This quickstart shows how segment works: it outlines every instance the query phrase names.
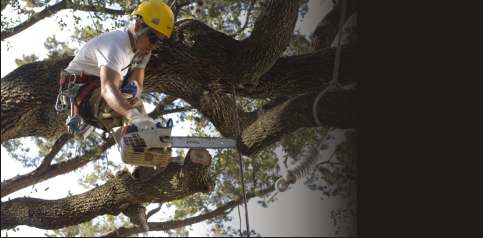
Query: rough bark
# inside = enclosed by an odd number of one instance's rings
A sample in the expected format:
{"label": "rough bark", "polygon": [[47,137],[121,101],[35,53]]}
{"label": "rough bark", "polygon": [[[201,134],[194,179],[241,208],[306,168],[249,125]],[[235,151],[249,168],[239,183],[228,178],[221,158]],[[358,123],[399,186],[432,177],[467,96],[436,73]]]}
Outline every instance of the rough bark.
{"label": "rough bark", "polygon": [[[312,93],[289,99],[260,114],[256,120],[243,130],[242,137],[242,145],[241,150],[245,155],[250,156],[256,153],[265,147],[277,141],[284,135],[304,127],[315,127],[316,125],[313,115],[313,105],[318,93]],[[355,127],[358,114],[356,102],[357,94],[355,91],[340,91],[328,93],[319,101],[317,108],[317,113],[319,120],[324,122],[327,127],[348,128]]]}
{"label": "rough bark", "polygon": [[256,21],[251,35],[241,42],[240,46],[234,51],[229,60],[230,64],[229,68],[233,78],[237,78],[238,86],[249,90],[255,88],[258,84],[258,80],[262,74],[268,71],[285,50],[289,43],[294,29],[298,14],[298,9],[302,2],[301,0],[282,1],[274,0],[262,1],[263,9]]}
{"label": "rough bark", "polygon": [[[243,89],[238,90],[241,95],[253,98],[266,98],[291,97],[320,91],[326,88],[332,78],[336,48],[325,48],[308,54],[285,57],[281,57],[273,66],[270,70],[261,76],[258,87],[256,89],[249,91]],[[341,65],[341,72],[339,75],[339,82],[344,85],[357,82],[357,78],[354,74],[355,70],[354,54],[355,52],[354,48],[349,46],[344,46],[342,50]]]}
{"label": "rough bark", "polygon": [[88,221],[98,216],[106,214],[117,215],[133,204],[140,204],[146,202],[156,202],[161,203],[179,199],[198,192],[210,192],[213,185],[213,179],[209,177],[208,166],[193,163],[188,157],[183,165],[172,163],[162,172],[148,179],[135,179],[126,171],[122,171],[106,183],[87,192],[62,199],[52,200],[46,200],[34,198],[16,198],[1,204],[1,229],[8,229],[20,225],[26,225],[44,229],[56,229]]}
{"label": "rough bark", "polygon": [[69,57],[62,60],[56,61],[48,61],[36,62],[24,65],[18,68],[8,75],[1,79],[1,141],[8,139],[30,136],[55,137],[65,132],[65,119],[68,113],[57,114],[54,109],[55,102],[58,91],[58,77],[61,69],[66,67],[72,57]]}

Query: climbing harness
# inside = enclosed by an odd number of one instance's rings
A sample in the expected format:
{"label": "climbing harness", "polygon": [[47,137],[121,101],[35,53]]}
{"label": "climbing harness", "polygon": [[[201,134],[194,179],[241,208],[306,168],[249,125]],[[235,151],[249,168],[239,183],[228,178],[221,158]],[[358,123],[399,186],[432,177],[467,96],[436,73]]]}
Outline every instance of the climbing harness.
{"label": "climbing harness", "polygon": [[[70,109],[70,113],[66,119],[67,131],[77,136],[85,139],[94,129],[93,125],[98,123],[106,133],[113,133],[112,129],[110,130],[103,124],[101,120],[97,120],[88,116],[83,115],[86,108],[84,107],[87,100],[91,95],[92,91],[100,86],[100,78],[92,75],[88,75],[83,72],[76,74],[70,73],[64,70],[60,73],[59,86],[59,90],[54,108],[58,114]],[[128,67],[128,71],[122,82],[121,91],[126,98],[135,97],[137,90],[137,85],[128,79],[131,72],[131,66],[135,60],[140,60],[134,57],[130,64],[121,69],[122,72]]]}
{"label": "climbing harness", "polygon": [[100,79],[95,76],[87,75],[83,73],[79,75],[70,73],[62,70],[60,77],[59,84],[59,91],[55,105],[55,109],[58,114],[70,108],[70,113],[66,120],[66,123],[68,132],[85,138],[94,128],[83,119],[80,114],[80,108],[83,101],[88,94],[96,87],[100,86]]}
{"label": "climbing harness", "polygon": [[[268,202],[273,201],[276,195],[287,190],[290,184],[294,184],[299,179],[303,178],[310,172],[313,165],[317,160],[322,150],[328,149],[327,143],[325,142],[331,130],[329,129],[327,133],[317,146],[310,149],[309,153],[304,154],[299,164],[292,170],[289,169],[286,174],[278,179],[275,183],[275,192],[268,200]],[[318,126],[323,126],[317,115],[317,105],[321,98],[328,92],[344,89],[338,81],[338,79],[341,57],[341,45],[342,33],[346,11],[347,0],[341,0],[341,13],[339,21],[339,32],[335,58],[334,60],[333,77],[326,88],[319,93],[315,99],[312,108],[314,120]]]}

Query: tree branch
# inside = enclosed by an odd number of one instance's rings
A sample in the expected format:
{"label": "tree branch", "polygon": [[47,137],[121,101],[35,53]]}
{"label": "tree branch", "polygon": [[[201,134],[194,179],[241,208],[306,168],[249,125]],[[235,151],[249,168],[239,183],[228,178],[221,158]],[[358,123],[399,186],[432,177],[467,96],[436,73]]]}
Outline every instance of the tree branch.
{"label": "tree branch", "polygon": [[32,172],[22,175],[16,176],[1,183],[1,197],[8,195],[21,189],[41,182],[52,178],[75,170],[83,166],[89,162],[96,160],[109,148],[115,143],[111,136],[107,142],[103,144],[99,147],[88,152],[81,156],[78,156],[72,159],[65,161],[53,165],[47,164],[49,165],[40,166]]}
{"label": "tree branch", "polygon": [[[210,212],[193,217],[181,220],[175,220],[164,222],[148,222],[149,227],[149,231],[164,231],[178,228],[188,226],[194,224],[223,215],[226,215],[226,211],[232,209],[237,206],[243,203],[243,199],[239,197],[220,206],[214,210]],[[122,227],[103,235],[103,237],[125,237],[133,235],[139,233],[144,232],[143,228],[137,227]],[[254,193],[247,193],[247,200],[257,196],[262,196],[274,191],[275,189],[272,185],[271,187],[264,189]]]}
{"label": "tree branch", "polygon": [[164,109],[167,105],[169,105],[174,102],[177,98],[172,96],[167,95],[159,104],[158,102],[158,104],[152,112],[148,114],[149,117],[154,118],[158,118],[158,117],[163,115]]}
{"label": "tree branch", "polygon": [[33,14],[30,18],[14,27],[6,29],[5,30],[1,32],[1,39],[2,41],[24,30],[33,25],[39,21],[56,13],[61,10],[66,9],[67,5],[67,1],[63,0],[51,6],[49,6],[44,9],[38,13]]}
{"label": "tree branch", "polygon": [[147,180],[135,179],[125,169],[104,184],[84,193],[56,200],[47,200],[32,198],[17,198],[1,203],[1,229],[9,229],[21,225],[26,225],[44,229],[56,229],[78,224],[92,219],[98,216],[106,214],[118,215],[131,205],[136,204],[157,202],[162,203],[183,198],[198,192],[208,193],[213,185],[213,180],[210,176],[208,166],[195,163],[186,157],[184,165],[172,163],[161,173],[154,176]]}
{"label": "tree branch", "polygon": [[88,5],[75,4],[70,0],[63,0],[51,6],[46,7],[46,8],[39,12],[34,14],[29,18],[23,22],[14,27],[6,29],[1,32],[1,39],[2,41],[16,34],[17,34],[30,27],[39,21],[43,19],[51,16],[62,10],[69,9],[85,11],[103,12],[103,13],[115,15],[125,15],[130,11],[116,10],[98,6]]}
{"label": "tree branch", "polygon": [[231,75],[238,77],[238,87],[254,89],[258,84],[258,80],[260,76],[270,69],[277,59],[282,55],[289,43],[291,38],[298,14],[298,9],[303,1],[297,0],[285,1],[269,0],[265,2],[264,8],[256,21],[251,35],[240,43],[241,44],[234,54],[229,66]]}
{"label": "tree branch", "polygon": [[148,220],[152,215],[153,215],[160,211],[162,207],[163,204],[161,203],[158,205],[159,206],[149,211],[146,216]]}
{"label": "tree branch", "polygon": [[[281,136],[292,132],[300,128],[317,126],[313,117],[313,112],[312,107],[318,93],[311,93],[290,99],[260,114],[257,119],[244,129],[242,136],[242,143],[241,150],[244,155],[251,156],[267,146],[272,144],[280,140]],[[356,127],[357,117],[357,96],[355,91],[344,90],[328,93],[320,100],[317,106],[317,114],[320,121],[326,126],[340,128],[352,128]]]}
{"label": "tree branch", "polygon": [[[318,92],[325,88],[332,78],[336,48],[326,48],[308,54],[285,57],[281,57],[273,66],[270,70],[261,76],[258,87],[250,91],[243,89],[238,90],[240,95],[247,96],[254,98],[273,98],[293,96],[314,92]],[[355,74],[355,58],[354,60],[355,51],[352,46],[343,46],[341,61],[341,68],[339,76],[339,82],[344,85],[357,82],[357,78]]]}
{"label": "tree branch", "polygon": [[44,158],[42,162],[37,170],[40,172],[46,169],[50,166],[53,159],[61,149],[65,143],[72,138],[73,138],[73,134],[68,133],[64,133],[58,138],[47,155]]}
{"label": "tree branch", "polygon": [[164,110],[159,113],[162,115],[170,114],[172,113],[183,112],[191,110],[195,109],[192,107],[187,106],[189,107],[182,107]]}

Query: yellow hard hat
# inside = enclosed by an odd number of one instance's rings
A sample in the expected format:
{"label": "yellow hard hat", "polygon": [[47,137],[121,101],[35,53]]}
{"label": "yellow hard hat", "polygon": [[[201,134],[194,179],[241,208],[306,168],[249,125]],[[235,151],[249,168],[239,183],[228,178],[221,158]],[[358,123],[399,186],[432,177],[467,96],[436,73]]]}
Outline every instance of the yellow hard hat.
{"label": "yellow hard hat", "polygon": [[160,0],[147,0],[143,2],[136,8],[131,15],[138,15],[142,17],[145,24],[169,38],[172,34],[174,23],[174,15],[170,7],[166,4]]}

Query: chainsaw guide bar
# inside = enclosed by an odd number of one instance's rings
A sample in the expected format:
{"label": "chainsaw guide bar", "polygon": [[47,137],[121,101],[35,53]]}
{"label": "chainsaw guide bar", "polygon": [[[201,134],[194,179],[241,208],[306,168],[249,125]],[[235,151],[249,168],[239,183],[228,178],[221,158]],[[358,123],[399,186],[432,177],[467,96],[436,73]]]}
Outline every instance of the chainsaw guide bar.
{"label": "chainsaw guide bar", "polygon": [[124,163],[142,166],[159,167],[166,167],[169,163],[171,159],[171,154],[172,148],[219,149],[236,148],[237,144],[236,140],[232,138],[204,137],[189,137],[171,136],[172,122],[170,118],[165,128],[159,122],[156,124],[156,128],[152,128],[144,130],[140,130],[134,125],[130,125],[122,128],[120,145],[121,149],[121,157]]}

